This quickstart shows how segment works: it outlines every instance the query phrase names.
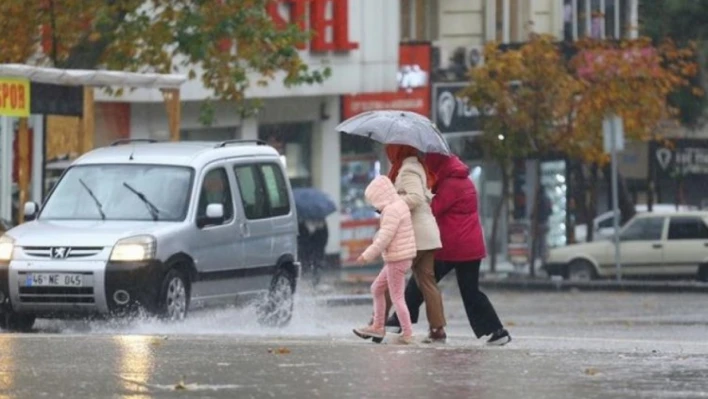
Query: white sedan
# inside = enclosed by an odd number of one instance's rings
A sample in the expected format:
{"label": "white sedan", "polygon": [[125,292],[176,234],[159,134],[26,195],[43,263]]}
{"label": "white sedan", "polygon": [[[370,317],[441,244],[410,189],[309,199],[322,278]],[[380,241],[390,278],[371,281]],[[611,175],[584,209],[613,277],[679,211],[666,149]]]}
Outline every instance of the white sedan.
{"label": "white sedan", "polygon": [[[620,230],[620,259],[622,267],[622,275],[627,277],[652,276],[675,277],[673,276],[696,277],[703,281],[708,281],[708,212],[693,211],[667,212],[639,213]],[[616,274],[614,246],[612,240],[602,239],[596,242],[576,244],[550,250],[543,267],[550,276],[557,275],[572,280],[589,280],[595,278],[612,277]]]}
{"label": "white sedan", "polygon": [[[614,232],[613,221],[614,211],[608,211],[599,215],[593,220],[594,240],[612,237]],[[674,204],[654,204],[652,208],[652,212],[672,213],[682,211],[689,211],[698,210],[697,207],[685,205],[679,205],[678,207]],[[586,242],[587,238],[587,224],[582,224],[575,227],[575,239],[577,243]],[[641,213],[648,212],[648,206],[645,204],[639,204],[635,206],[636,213]]]}

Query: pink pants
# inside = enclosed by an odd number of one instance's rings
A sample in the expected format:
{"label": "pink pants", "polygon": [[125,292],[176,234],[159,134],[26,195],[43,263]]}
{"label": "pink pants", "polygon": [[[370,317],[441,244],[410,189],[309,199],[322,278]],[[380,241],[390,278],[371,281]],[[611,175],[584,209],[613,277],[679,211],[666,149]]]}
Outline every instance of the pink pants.
{"label": "pink pants", "polygon": [[371,291],[373,296],[374,310],[374,317],[373,328],[380,329],[384,327],[386,315],[386,299],[385,294],[387,289],[401,326],[404,337],[412,335],[412,327],[410,315],[404,297],[406,272],[411,268],[412,260],[403,260],[405,261],[390,262],[385,264],[383,268],[371,286]]}

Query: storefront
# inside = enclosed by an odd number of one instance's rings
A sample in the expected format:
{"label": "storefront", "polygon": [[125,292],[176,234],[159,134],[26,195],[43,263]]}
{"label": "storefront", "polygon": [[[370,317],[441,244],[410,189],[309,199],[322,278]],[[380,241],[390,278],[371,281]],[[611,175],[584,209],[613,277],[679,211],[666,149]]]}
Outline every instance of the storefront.
{"label": "storefront", "polygon": [[[212,124],[205,126],[200,119],[202,102],[213,95],[197,80],[188,81],[182,88],[181,138],[187,140],[262,139],[279,150],[293,187],[312,186],[323,190],[337,203],[341,203],[342,144],[334,128],[342,119],[341,97],[354,94],[387,92],[397,90],[399,31],[390,24],[399,20],[399,5],[395,2],[367,2],[342,0],[335,3],[331,11],[313,18],[304,18],[305,25],[316,32],[312,40],[302,48],[300,54],[304,62],[312,68],[330,67],[333,75],[320,84],[285,87],[279,76],[264,87],[254,84],[247,90],[246,97],[262,99],[264,105],[255,116],[243,119],[232,104],[213,100]],[[168,126],[161,94],[139,89],[126,94],[118,100],[130,102],[130,137],[142,138],[169,139]],[[332,256],[340,253],[340,232],[342,215],[338,212],[327,219],[330,236],[327,252]],[[275,20],[292,21],[300,20],[299,7],[288,7],[284,0],[277,6],[268,7]],[[313,0],[310,7],[327,10],[327,0]],[[97,92],[97,101],[112,102],[117,100]]]}
{"label": "storefront", "polygon": [[[502,201],[502,174],[497,164],[484,159],[482,148],[478,142],[478,138],[481,134],[481,127],[478,109],[470,106],[456,94],[468,84],[467,82],[447,82],[432,84],[432,119],[446,138],[452,152],[470,167],[470,177],[477,187],[480,217],[485,233],[486,242],[491,245],[491,238],[495,207]],[[498,255],[498,260],[502,261],[506,258],[507,246],[508,209],[504,208],[502,212],[498,227],[496,240],[497,246],[493,249]]]}
{"label": "storefront", "polygon": [[[388,171],[390,165],[385,155],[383,145],[366,138],[344,135],[341,138],[341,249],[341,265],[348,268],[356,268],[355,260],[371,242],[378,227],[378,215],[371,206],[366,203],[364,192],[368,184],[375,176]],[[367,111],[392,109],[412,111],[429,117],[430,109],[430,88],[429,81],[431,54],[431,47],[429,43],[406,43],[399,46],[398,90],[394,91],[342,96],[342,121]]]}

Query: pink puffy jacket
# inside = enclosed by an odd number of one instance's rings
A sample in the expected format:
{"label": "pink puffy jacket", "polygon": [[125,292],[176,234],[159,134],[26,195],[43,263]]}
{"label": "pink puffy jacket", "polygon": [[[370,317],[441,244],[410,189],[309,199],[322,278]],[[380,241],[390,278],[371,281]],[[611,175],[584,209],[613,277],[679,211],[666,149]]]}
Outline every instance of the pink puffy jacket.
{"label": "pink puffy jacket", "polygon": [[408,206],[399,196],[392,182],[388,177],[382,175],[375,178],[369,185],[365,191],[365,197],[373,206],[381,212],[380,227],[372,243],[361,256],[368,262],[372,261],[381,254],[385,262],[392,262],[413,259],[416,255],[416,243],[410,210]]}

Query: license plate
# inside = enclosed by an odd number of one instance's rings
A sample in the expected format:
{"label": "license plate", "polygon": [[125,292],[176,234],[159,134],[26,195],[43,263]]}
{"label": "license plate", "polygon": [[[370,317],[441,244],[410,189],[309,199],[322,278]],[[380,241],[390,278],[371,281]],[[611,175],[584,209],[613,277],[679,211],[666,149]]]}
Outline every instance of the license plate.
{"label": "license plate", "polygon": [[39,287],[83,287],[83,276],[80,274],[54,273],[31,273],[26,275],[25,286],[30,287],[36,286]]}

